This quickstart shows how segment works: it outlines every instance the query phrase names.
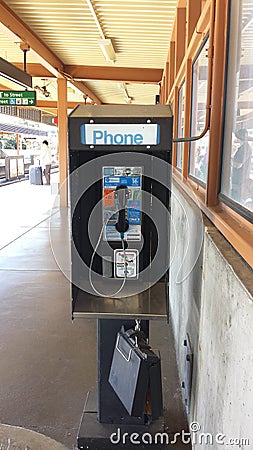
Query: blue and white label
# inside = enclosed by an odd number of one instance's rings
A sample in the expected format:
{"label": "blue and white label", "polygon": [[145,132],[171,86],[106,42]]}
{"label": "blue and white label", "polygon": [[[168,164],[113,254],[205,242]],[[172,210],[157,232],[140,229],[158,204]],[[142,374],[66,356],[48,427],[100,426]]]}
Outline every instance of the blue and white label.
{"label": "blue and white label", "polygon": [[141,204],[140,200],[129,200],[128,203],[128,218],[129,224],[141,224]]}
{"label": "blue and white label", "polygon": [[140,176],[128,177],[122,177],[113,176],[109,177],[105,177],[104,180],[104,187],[107,188],[115,188],[118,186],[136,187],[140,187],[141,185],[141,178]]}
{"label": "blue and white label", "polygon": [[127,146],[140,145],[158,145],[160,142],[160,126],[157,124],[125,124],[82,124],[80,128],[81,136],[81,143],[85,145],[123,145]]}

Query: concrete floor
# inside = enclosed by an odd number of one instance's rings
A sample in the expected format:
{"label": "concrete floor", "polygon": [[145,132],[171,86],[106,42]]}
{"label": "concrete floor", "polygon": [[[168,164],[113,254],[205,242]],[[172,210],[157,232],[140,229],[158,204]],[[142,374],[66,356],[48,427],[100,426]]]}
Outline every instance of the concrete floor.
{"label": "concrete floor", "polygon": [[[69,270],[68,230],[67,209],[60,210],[49,186],[31,186],[28,181],[0,187],[1,220],[0,225],[0,357],[0,423],[18,426],[41,433],[63,444],[70,450],[75,448],[77,432],[87,392],[96,389],[97,358],[96,349],[96,319],[77,319],[72,322],[69,282],[58,267],[53,254],[49,231],[53,231],[53,247],[60,258],[66,272]],[[154,321],[151,325],[150,341],[153,348],[159,348],[162,358],[165,415],[168,433],[172,434],[187,429],[186,419],[183,412],[180,387],[177,372],[171,329],[166,323]],[[173,445],[174,449],[188,448],[187,446]],[[53,182],[57,182],[57,173],[53,177]]]}

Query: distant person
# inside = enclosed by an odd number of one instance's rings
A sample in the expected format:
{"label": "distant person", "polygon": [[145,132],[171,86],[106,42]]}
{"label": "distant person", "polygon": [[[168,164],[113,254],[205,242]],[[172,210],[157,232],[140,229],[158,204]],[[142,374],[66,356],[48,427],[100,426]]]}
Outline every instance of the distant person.
{"label": "distant person", "polygon": [[252,153],[252,149],[248,141],[248,131],[245,129],[240,129],[235,133],[236,137],[241,144],[234,154],[232,162],[232,176],[231,180],[232,184],[232,190],[231,195],[234,200],[242,203],[244,199],[245,201],[244,194],[246,189],[250,174],[251,163]]}
{"label": "distant person", "polygon": [[42,147],[40,155],[40,164],[42,167],[43,175],[45,176],[47,185],[50,185],[50,176],[52,160],[51,149],[50,151],[49,145],[47,140],[44,140],[42,143]]}

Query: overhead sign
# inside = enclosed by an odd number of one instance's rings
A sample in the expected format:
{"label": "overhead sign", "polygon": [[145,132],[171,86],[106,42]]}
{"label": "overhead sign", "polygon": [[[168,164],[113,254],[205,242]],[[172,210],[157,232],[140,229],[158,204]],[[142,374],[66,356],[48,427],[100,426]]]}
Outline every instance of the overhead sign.
{"label": "overhead sign", "polygon": [[80,128],[81,134],[81,143],[88,145],[123,145],[127,146],[140,145],[158,145],[160,142],[160,126],[157,124],[82,124]]}
{"label": "overhead sign", "polygon": [[36,91],[0,91],[0,106],[6,106],[4,105],[13,106],[36,106]]}
{"label": "overhead sign", "polygon": [[8,79],[18,84],[24,88],[28,88],[26,87],[32,88],[32,76],[30,75],[26,72],[13,65],[4,59],[0,57],[0,72],[3,77]]}

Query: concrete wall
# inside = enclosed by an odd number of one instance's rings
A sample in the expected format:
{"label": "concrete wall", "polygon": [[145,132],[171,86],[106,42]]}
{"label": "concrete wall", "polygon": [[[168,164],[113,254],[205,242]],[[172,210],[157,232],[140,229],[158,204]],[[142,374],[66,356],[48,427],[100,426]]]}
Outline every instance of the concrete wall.
{"label": "concrete wall", "polygon": [[[213,434],[213,445],[206,443],[204,449],[228,449],[246,449],[253,448],[253,337],[253,281],[252,272],[230,245],[208,220],[200,215],[200,211],[185,194],[184,195],[174,183],[172,190],[172,219],[174,227],[174,237],[172,226],[170,284],[170,314],[174,333],[180,378],[187,383],[186,370],[189,365],[185,359],[185,348],[183,343],[188,335],[193,353],[193,366],[190,404],[188,416],[189,423],[198,422],[201,430],[193,435],[193,448],[197,450],[203,448],[199,441],[201,432]],[[232,439],[250,439],[250,445],[244,443],[239,447],[238,443],[228,443]],[[183,399],[186,389],[182,389]],[[227,437],[220,436],[215,437],[220,433]]]}

